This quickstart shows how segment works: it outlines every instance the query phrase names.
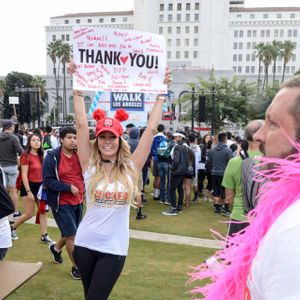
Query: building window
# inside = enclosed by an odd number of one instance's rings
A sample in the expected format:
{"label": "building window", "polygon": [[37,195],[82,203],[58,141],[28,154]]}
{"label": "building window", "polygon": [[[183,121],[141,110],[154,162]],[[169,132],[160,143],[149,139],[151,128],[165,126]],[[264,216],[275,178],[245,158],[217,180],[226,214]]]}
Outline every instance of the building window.
{"label": "building window", "polygon": [[233,61],[236,62],[237,60],[237,55],[235,53],[233,56]]}
{"label": "building window", "polygon": [[293,55],[292,57],[292,61],[296,61],[296,55]]}
{"label": "building window", "polygon": [[163,34],[163,27],[159,27],[159,34]]}
{"label": "building window", "polygon": [[171,59],[171,51],[167,51],[167,58],[170,59]]}
{"label": "building window", "polygon": [[265,30],[261,30],[261,35],[260,33],[261,37],[265,37]]}
{"label": "building window", "polygon": [[69,20],[64,20],[65,25],[66,24],[69,24]]}
{"label": "building window", "polygon": [[282,66],[278,66],[277,68],[277,72],[280,73],[282,72]]}
{"label": "building window", "polygon": [[260,66],[259,68],[259,72],[262,73],[263,71],[263,66]]}
{"label": "building window", "polygon": [[168,27],[168,34],[171,34],[172,32],[172,27]]}
{"label": "building window", "polygon": [[199,2],[196,2],[195,5],[195,10],[199,10],[200,7]]}
{"label": "building window", "polygon": [[238,61],[240,61],[241,63],[242,59],[242,54],[239,54],[238,57]]}
{"label": "building window", "polygon": [[180,57],[180,51],[176,51],[176,59],[179,59]]}
{"label": "building window", "polygon": [[194,46],[198,46],[198,39],[194,39],[194,43],[193,41]]}
{"label": "building window", "polygon": [[164,18],[164,15],[160,14],[159,17],[159,21],[162,22],[163,22]]}
{"label": "building window", "polygon": [[248,66],[246,66],[245,71],[246,73],[250,73],[250,67]]}
{"label": "building window", "polygon": [[240,66],[238,66],[238,73],[242,73],[242,67]]}
{"label": "building window", "polygon": [[172,21],[172,14],[169,14],[168,16],[168,20],[169,22]]}
{"label": "building window", "polygon": [[293,31],[293,37],[297,37],[297,30],[295,28]]}
{"label": "building window", "polygon": [[123,22],[127,22],[128,20],[128,18],[127,17],[123,17]]}
{"label": "building window", "polygon": [[189,51],[184,51],[184,58],[187,59],[189,58]]}
{"label": "building window", "polygon": [[284,37],[284,30],[280,30],[280,37]]}
{"label": "building window", "polygon": [[258,36],[257,35],[257,30],[253,30],[252,35],[254,37]]}
{"label": "building window", "polygon": [[181,21],[181,14],[177,14],[177,21]]}
{"label": "building window", "polygon": [[164,4],[160,4],[160,11],[164,11]]}
{"label": "building window", "polygon": [[243,43],[241,41],[239,44],[239,49],[243,49]]}
{"label": "building window", "polygon": [[171,3],[168,4],[168,9],[169,11],[173,11],[173,4]]}
{"label": "building window", "polygon": [[247,42],[247,49],[251,49],[251,42]]}
{"label": "building window", "polygon": [[236,74],[236,66],[233,66],[233,70]]}
{"label": "building window", "polygon": [[66,41],[70,41],[70,35],[68,34],[66,34]]}
{"label": "building window", "polygon": [[176,46],[180,46],[180,39],[176,39]]}
{"label": "building window", "polygon": [[256,42],[253,42],[252,45],[252,49],[255,49],[256,46]]}
{"label": "building window", "polygon": [[88,111],[92,103],[92,101],[90,97],[89,96],[85,96],[84,99],[85,107],[86,111]]}
{"label": "building window", "polygon": [[233,49],[237,49],[238,47],[237,48],[238,43],[235,42],[233,45]]}
{"label": "building window", "polygon": [[190,3],[186,3],[186,10],[190,10],[191,6]]}
{"label": "building window", "polygon": [[56,35],[53,35],[52,37],[52,41],[56,41]]}
{"label": "building window", "polygon": [[252,35],[252,31],[251,30],[247,30],[247,37],[251,37]]}
{"label": "building window", "polygon": [[111,22],[114,23],[116,22],[116,18],[111,18]]}
{"label": "building window", "polygon": [[189,26],[185,26],[185,33],[189,33],[190,31],[190,30]]}
{"label": "building window", "polygon": [[250,54],[247,54],[246,57],[246,61],[250,61]]}
{"label": "building window", "polygon": [[65,41],[65,35],[63,33],[61,36],[61,40],[64,41]]}
{"label": "building window", "polygon": [[291,73],[294,74],[295,72],[295,66],[292,66],[291,69]]}
{"label": "building window", "polygon": [[268,14],[263,14],[263,18],[266,19],[268,19]]}
{"label": "building window", "polygon": [[198,58],[198,51],[193,51],[193,58]]}
{"label": "building window", "polygon": [[254,19],[255,18],[255,14],[250,14],[250,19]]}
{"label": "building window", "polygon": [[290,18],[293,19],[295,18],[295,14],[293,12],[291,15],[290,13]]}
{"label": "building window", "polygon": [[239,33],[239,37],[241,37],[242,39],[243,35],[243,30],[240,30]]}
{"label": "building window", "polygon": [[176,27],[176,33],[179,34],[181,33],[181,27]]}
{"label": "building window", "polygon": [[87,19],[88,23],[92,23],[92,19],[88,19],[88,21]]}
{"label": "building window", "polygon": [[277,19],[281,19],[282,18],[282,14],[280,13],[279,13],[276,15]]}
{"label": "building window", "polygon": [[194,21],[199,21],[199,14],[198,13],[194,15]]}
{"label": "building window", "polygon": [[290,72],[290,67],[288,66],[286,66],[286,73],[289,74]]}
{"label": "building window", "polygon": [[274,30],[274,37],[278,37],[278,30]]}
{"label": "building window", "polygon": [[242,16],[241,14],[237,14],[237,16],[236,16],[238,19],[243,17]]}
{"label": "building window", "polygon": [[268,30],[270,29],[266,30],[266,37],[270,37],[270,30]]}
{"label": "building window", "polygon": [[238,30],[234,30],[234,37],[238,37]]}
{"label": "building window", "polygon": [[185,46],[189,46],[189,39],[185,39]]}
{"label": "building window", "polygon": [[167,39],[167,46],[172,46],[172,40],[171,39]]}
{"label": "building window", "polygon": [[69,99],[69,113],[74,113],[74,103],[73,96],[70,96]]}
{"label": "building window", "polygon": [[291,37],[292,35],[292,30],[288,30],[288,37]]}
{"label": "building window", "polygon": [[80,19],[76,19],[76,24],[80,24]]}
{"label": "building window", "polygon": [[255,66],[251,66],[251,73],[254,74],[255,72]]}
{"label": "building window", "polygon": [[186,18],[185,16],[186,21],[190,21],[190,14],[186,14]]}
{"label": "building window", "polygon": [[182,5],[183,4],[179,3],[177,5],[177,10],[180,11],[182,10]]}
{"label": "building window", "polygon": [[251,61],[254,62],[256,58],[256,54],[254,52],[251,56]]}
{"label": "building window", "polygon": [[198,33],[199,31],[199,27],[198,26],[194,26],[194,33]]}

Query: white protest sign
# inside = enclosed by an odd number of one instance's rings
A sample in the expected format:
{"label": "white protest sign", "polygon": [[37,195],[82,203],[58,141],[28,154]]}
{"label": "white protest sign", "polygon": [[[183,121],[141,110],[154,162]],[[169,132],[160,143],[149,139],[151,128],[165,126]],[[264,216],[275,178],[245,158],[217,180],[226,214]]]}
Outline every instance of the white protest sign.
{"label": "white protest sign", "polygon": [[73,32],[73,60],[77,66],[77,70],[73,77],[73,89],[84,90],[123,92],[150,93],[160,94],[167,92],[167,87],[163,83],[166,65],[166,56],[164,38],[161,36],[145,32],[141,32],[129,30],[112,29],[97,27],[74,27]]}
{"label": "white protest sign", "polygon": [[9,97],[9,104],[19,104],[19,97]]}

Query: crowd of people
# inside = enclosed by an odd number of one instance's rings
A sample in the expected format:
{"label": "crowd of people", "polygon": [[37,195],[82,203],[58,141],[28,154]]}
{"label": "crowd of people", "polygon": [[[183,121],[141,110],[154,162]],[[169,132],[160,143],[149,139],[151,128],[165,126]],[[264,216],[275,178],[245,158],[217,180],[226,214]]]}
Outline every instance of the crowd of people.
{"label": "crowd of people", "polygon": [[[252,120],[244,127],[244,137],[234,136],[229,132],[219,132],[215,137],[208,134],[202,136],[199,132],[179,130],[175,132],[166,132],[164,125],[159,123],[165,96],[158,95],[145,128],[138,128],[132,123],[127,125],[124,133],[121,122],[129,119],[126,110],[117,110],[114,117],[107,117],[101,109],[94,110],[93,116],[96,122],[95,129],[91,132],[88,125],[82,91],[73,90],[76,127],[63,127],[57,132],[48,125],[45,130],[35,129],[26,133],[19,130],[13,120],[3,120],[0,136],[0,164],[1,168],[0,185],[0,260],[4,259],[7,249],[12,246],[11,240],[18,239],[17,228],[34,216],[35,205],[37,209],[36,223],[40,224],[41,235],[40,241],[49,245],[49,250],[55,263],[63,263],[62,251],[65,247],[72,265],[71,278],[82,280],[86,299],[107,299],[121,273],[128,253],[129,239],[129,219],[130,205],[136,209],[136,220],[144,220],[148,216],[142,213],[142,206],[149,202],[145,197],[145,187],[150,181],[150,173],[153,177],[153,199],[162,205],[162,215],[167,216],[176,216],[200,201],[212,202],[212,213],[229,218],[228,232],[225,247],[215,256],[219,266],[217,271],[209,268],[209,263],[203,263],[193,279],[209,278],[213,280],[208,289],[199,288],[197,292],[207,295],[207,299],[241,299],[242,287],[248,299],[279,299],[276,294],[280,295],[277,277],[289,282],[284,292],[289,295],[297,294],[297,269],[300,265],[297,247],[290,247],[278,264],[272,253],[265,264],[261,260],[275,246],[297,239],[299,224],[295,215],[287,206],[267,219],[268,224],[256,240],[256,247],[249,252],[251,240],[247,235],[253,239],[255,234],[252,229],[259,220],[261,226],[265,224],[258,208],[265,210],[264,204],[258,200],[280,181],[278,173],[293,175],[286,184],[294,189],[290,205],[297,208],[299,196],[299,97],[300,81],[298,77],[284,84],[267,111],[266,120]],[[49,206],[62,236],[55,243],[47,233],[47,214]],[[291,162],[292,170],[276,170],[274,178],[267,172],[277,164],[285,164],[287,156]],[[242,280],[237,270],[245,267],[240,259],[242,254],[247,264]],[[271,160],[262,165],[261,156],[277,158],[275,162]],[[166,71],[165,84],[171,84],[170,72]],[[19,195],[23,203],[23,214],[18,209]],[[71,63],[70,72],[76,72],[76,66]],[[223,298],[216,296],[222,289],[225,293]],[[228,287],[230,279],[239,283]],[[275,265],[274,274],[267,268]],[[254,169],[260,169],[259,175],[255,175]],[[284,108],[284,100],[291,104]],[[243,247],[246,254],[237,251]],[[85,201],[87,211],[83,215]],[[293,258],[292,262],[288,262],[288,256]],[[269,237],[262,243],[264,236]],[[236,261],[233,256],[238,253]],[[297,299],[292,297],[282,299]]]}

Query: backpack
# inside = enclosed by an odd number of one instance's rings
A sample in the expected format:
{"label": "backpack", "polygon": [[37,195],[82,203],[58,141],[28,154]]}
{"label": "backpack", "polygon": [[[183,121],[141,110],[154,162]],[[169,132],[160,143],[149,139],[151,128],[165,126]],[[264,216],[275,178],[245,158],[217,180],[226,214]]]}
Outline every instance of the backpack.
{"label": "backpack", "polygon": [[51,140],[51,136],[50,134],[46,134],[43,139],[43,149],[45,150],[52,149]]}
{"label": "backpack", "polygon": [[241,184],[243,195],[243,204],[245,213],[247,213],[251,210],[255,208],[257,204],[257,197],[256,197],[259,191],[260,182],[258,182],[253,179],[256,175],[254,169],[253,171],[253,167],[256,165],[255,160],[249,157],[245,157],[241,156],[243,160],[242,165],[242,169]]}
{"label": "backpack", "polygon": [[157,149],[157,158],[160,159],[170,159],[171,157],[171,149],[170,142],[164,140],[160,142]]}
{"label": "backpack", "polygon": [[193,176],[194,177],[196,175],[195,170],[195,155],[193,151],[188,147],[186,147],[185,152],[187,164],[187,169],[185,175],[189,176]]}

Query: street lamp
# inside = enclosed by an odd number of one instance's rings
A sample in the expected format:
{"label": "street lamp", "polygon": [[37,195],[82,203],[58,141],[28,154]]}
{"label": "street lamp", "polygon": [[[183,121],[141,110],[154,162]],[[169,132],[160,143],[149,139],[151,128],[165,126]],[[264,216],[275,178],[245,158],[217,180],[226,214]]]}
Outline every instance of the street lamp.
{"label": "street lamp", "polygon": [[185,90],[181,91],[178,97],[179,101],[181,97],[181,96],[185,94],[191,94],[191,100],[192,104],[191,111],[191,129],[193,132],[194,128],[194,111],[195,95],[195,86],[194,88],[193,86],[191,91]]}

